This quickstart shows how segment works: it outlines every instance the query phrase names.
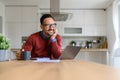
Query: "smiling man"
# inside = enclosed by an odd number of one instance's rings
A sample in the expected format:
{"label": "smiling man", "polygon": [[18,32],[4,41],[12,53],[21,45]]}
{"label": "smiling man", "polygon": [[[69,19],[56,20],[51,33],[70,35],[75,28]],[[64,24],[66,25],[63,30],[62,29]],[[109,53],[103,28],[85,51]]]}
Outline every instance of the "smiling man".
{"label": "smiling man", "polygon": [[29,36],[26,42],[27,43],[23,43],[25,44],[23,45],[21,50],[28,51],[32,52],[31,53],[31,58],[36,58],[40,57],[40,58],[44,57],[48,57],[52,59],[56,59],[60,57],[58,56],[60,56],[62,51],[61,48],[62,44],[61,43],[61,37],[58,33],[56,26],[56,24],[53,17],[49,14],[44,14],[40,19],[40,24],[41,22],[40,28],[43,30],[38,32],[32,34],[32,35]]}

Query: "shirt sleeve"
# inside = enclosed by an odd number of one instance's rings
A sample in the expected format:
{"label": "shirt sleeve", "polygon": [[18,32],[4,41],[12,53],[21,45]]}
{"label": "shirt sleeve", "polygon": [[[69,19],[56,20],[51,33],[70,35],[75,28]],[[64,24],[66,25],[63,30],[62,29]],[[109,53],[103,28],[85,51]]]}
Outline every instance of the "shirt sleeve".
{"label": "shirt sleeve", "polygon": [[52,39],[51,40],[50,38],[51,42],[56,42],[56,38]]}
{"label": "shirt sleeve", "polygon": [[23,43],[22,49],[24,49],[26,51],[32,51],[33,45],[32,44],[32,40],[33,40],[31,36],[29,37],[28,38],[24,44]]}

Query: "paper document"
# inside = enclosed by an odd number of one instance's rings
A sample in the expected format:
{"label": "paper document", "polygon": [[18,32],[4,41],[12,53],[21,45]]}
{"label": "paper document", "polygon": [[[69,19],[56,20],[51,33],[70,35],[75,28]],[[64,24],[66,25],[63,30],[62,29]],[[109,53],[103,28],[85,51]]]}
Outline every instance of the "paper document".
{"label": "paper document", "polygon": [[60,60],[58,59],[51,60],[50,58],[35,58],[37,59],[32,62],[60,62]]}

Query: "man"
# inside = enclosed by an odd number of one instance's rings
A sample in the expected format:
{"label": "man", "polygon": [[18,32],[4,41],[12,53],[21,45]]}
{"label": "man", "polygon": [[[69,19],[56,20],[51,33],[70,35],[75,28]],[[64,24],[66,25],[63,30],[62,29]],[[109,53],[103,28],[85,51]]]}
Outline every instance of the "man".
{"label": "man", "polygon": [[35,34],[30,35],[26,41],[27,42],[23,45],[21,50],[28,51],[32,52],[31,53],[31,58],[35,58],[40,57],[40,58],[44,57],[48,57],[52,59],[56,59],[60,57],[58,56],[60,56],[62,51],[61,48],[62,44],[61,43],[61,39],[60,35],[59,35],[57,30],[56,28],[56,24],[53,17],[49,14],[44,14],[40,19],[40,23],[41,23],[40,27],[42,30],[42,31],[34,33]]}

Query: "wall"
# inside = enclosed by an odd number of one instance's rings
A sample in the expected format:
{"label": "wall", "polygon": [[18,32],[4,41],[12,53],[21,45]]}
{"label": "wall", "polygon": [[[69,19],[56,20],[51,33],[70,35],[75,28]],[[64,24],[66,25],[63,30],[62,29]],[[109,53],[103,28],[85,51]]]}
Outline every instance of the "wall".
{"label": "wall", "polygon": [[118,8],[119,0],[115,0],[107,10],[107,24],[108,24],[107,28],[108,32],[107,30],[108,34],[107,35],[108,40],[108,44],[109,56],[109,65],[116,66],[117,66],[119,62],[120,65],[120,59],[119,55],[120,51],[119,52],[120,48],[120,45],[119,47],[120,42],[119,35],[119,27],[118,23],[119,25],[118,18]]}
{"label": "wall", "polygon": [[112,61],[113,61],[112,65],[116,67],[120,67],[120,44],[119,46],[120,42],[120,35],[119,37],[120,32],[118,31],[120,31],[119,28],[120,30],[119,26],[120,28],[119,23],[120,25],[119,21],[120,23],[119,19],[120,13],[119,15],[120,9],[120,0],[115,0],[113,6],[113,11],[114,15],[113,13],[114,18],[113,21],[114,22],[115,34],[116,40],[115,41],[113,53],[112,57]]}
{"label": "wall", "polygon": [[0,33],[1,33],[5,34],[5,30],[4,25],[5,27],[4,20],[5,22],[4,18],[5,20],[4,12],[5,14],[5,9],[4,5],[0,2]]}
{"label": "wall", "polygon": [[111,54],[112,49],[113,51],[113,46],[111,45],[114,45],[115,39],[115,31],[113,25],[114,27],[113,22],[113,6],[111,5],[107,10],[107,32],[108,44],[109,44],[108,48]]}
{"label": "wall", "polygon": [[114,46],[113,46],[115,42],[116,39],[115,34],[114,26],[113,21],[113,4],[112,4],[108,7],[107,12],[107,34],[108,42],[108,46],[109,56],[108,54],[109,58],[109,64],[110,66],[112,62],[112,58],[111,60],[114,48]]}

